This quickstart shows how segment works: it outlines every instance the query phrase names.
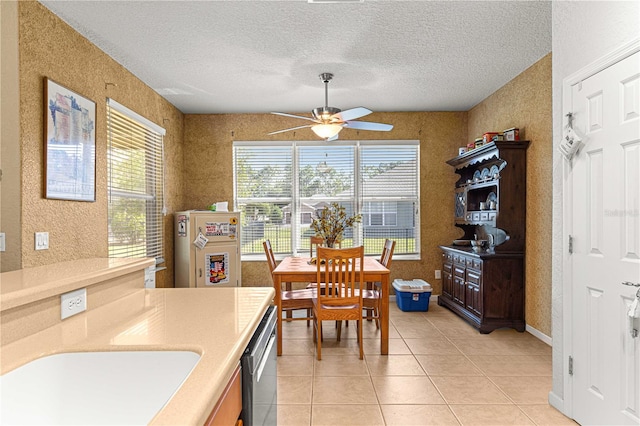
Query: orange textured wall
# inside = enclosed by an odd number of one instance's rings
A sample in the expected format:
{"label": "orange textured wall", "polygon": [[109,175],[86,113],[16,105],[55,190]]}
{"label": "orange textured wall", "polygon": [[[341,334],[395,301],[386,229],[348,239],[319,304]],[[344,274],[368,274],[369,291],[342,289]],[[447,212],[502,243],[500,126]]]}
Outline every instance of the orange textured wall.
{"label": "orange textured wall", "polygon": [[[434,295],[441,292],[441,282],[433,278],[435,269],[441,269],[441,257],[438,245],[448,243],[460,235],[453,225],[453,199],[451,195],[455,180],[455,175],[445,161],[457,155],[457,148],[467,138],[467,112],[401,112],[397,113],[373,113],[366,120],[394,124],[392,132],[370,132],[347,130],[340,133],[340,139],[391,139],[420,140],[421,249],[422,260],[410,261],[394,260],[392,267],[392,279],[399,278],[409,279],[422,278],[434,285]],[[265,140],[306,140],[315,139],[315,135],[308,129],[268,136],[267,133],[292,126],[292,119],[266,114],[224,114],[220,115],[185,115],[185,167],[187,171],[187,192],[184,200],[188,208],[203,208],[214,201],[233,201],[232,141]],[[242,278],[244,286],[256,286],[271,285],[271,280],[266,262],[242,262]]]}
{"label": "orange textured wall", "polygon": [[[183,114],[141,81],[36,1],[20,1],[19,6],[20,132],[22,183],[22,267],[38,266],[71,259],[108,256],[107,220],[106,98],[112,98],[166,129],[165,143],[166,175],[166,202],[169,213],[182,209],[183,174],[182,149],[183,127]],[[49,78],[96,103],[96,202],[65,201],[45,199],[43,184],[44,158],[44,77]],[[173,285],[173,221],[170,213],[165,219],[165,257],[168,269],[157,274],[158,286]],[[34,235],[36,231],[49,231],[50,249],[41,251],[34,251]]]}
{"label": "orange textured wall", "polygon": [[487,131],[500,131],[517,126],[520,130],[521,139],[531,141],[527,154],[527,184],[526,253],[525,263],[526,273],[526,323],[548,336],[551,336],[551,255],[552,233],[552,83],[551,54],[548,54],[475,107],[469,111],[468,139],[472,141]]}

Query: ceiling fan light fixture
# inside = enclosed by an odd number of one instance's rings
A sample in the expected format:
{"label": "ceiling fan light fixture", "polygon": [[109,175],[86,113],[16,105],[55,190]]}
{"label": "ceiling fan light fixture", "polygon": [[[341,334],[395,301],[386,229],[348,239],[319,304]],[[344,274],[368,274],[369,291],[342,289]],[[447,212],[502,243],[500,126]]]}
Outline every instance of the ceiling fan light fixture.
{"label": "ceiling fan light fixture", "polygon": [[363,107],[356,107],[343,111],[338,108],[328,106],[328,83],[333,78],[333,74],[329,73],[321,73],[319,76],[325,86],[325,103],[323,107],[314,108],[312,111],[312,117],[302,116],[279,112],[272,112],[273,114],[307,120],[317,124],[311,125],[299,126],[273,132],[269,133],[270,135],[303,128],[311,128],[317,136],[328,141],[336,140],[339,132],[345,127],[360,130],[387,131],[391,130],[394,126],[386,124],[358,121],[353,121],[371,113],[372,111]]}
{"label": "ceiling fan light fixture", "polygon": [[318,124],[311,127],[312,131],[320,138],[327,139],[335,136],[342,130],[343,126],[336,124]]}

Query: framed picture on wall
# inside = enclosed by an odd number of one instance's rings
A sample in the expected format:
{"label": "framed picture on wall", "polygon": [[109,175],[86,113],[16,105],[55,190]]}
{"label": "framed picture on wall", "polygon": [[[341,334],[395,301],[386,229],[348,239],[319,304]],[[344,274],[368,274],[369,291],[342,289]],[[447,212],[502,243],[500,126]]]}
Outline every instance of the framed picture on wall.
{"label": "framed picture on wall", "polygon": [[45,198],[56,199],[94,202],[96,198],[95,184],[96,170],[96,139],[95,135],[96,103],[45,77],[45,133]]}

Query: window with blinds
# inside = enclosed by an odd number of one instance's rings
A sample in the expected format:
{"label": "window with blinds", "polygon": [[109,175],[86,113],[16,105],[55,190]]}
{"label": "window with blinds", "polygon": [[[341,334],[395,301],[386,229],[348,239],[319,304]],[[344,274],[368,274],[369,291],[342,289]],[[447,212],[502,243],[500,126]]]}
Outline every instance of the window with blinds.
{"label": "window with blinds", "polygon": [[107,155],[108,169],[108,185],[109,257],[152,257],[156,259],[156,264],[163,263],[163,244],[162,219],[164,212],[163,188],[164,180],[163,139],[166,130],[109,98],[107,104],[107,121],[108,143]]}
{"label": "window with blinds", "polygon": [[234,176],[236,208],[241,212],[242,240],[242,252],[245,257],[263,254],[262,241],[269,238],[276,253],[286,254],[309,253],[309,237],[313,235],[310,225],[319,210],[335,202],[344,206],[348,214],[362,214],[362,222],[344,232],[343,246],[364,245],[366,254],[380,254],[386,237],[396,240],[395,255],[419,255],[419,141],[369,141],[297,142],[234,142]]}

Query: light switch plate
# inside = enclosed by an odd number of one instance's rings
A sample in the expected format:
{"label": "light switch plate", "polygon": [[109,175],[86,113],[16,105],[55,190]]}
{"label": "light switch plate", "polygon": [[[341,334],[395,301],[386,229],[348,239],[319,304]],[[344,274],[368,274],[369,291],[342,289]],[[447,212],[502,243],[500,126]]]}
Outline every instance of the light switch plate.
{"label": "light switch plate", "polygon": [[1,234],[0,232],[0,252],[5,252],[6,248],[5,235],[6,234],[2,232]]}
{"label": "light switch plate", "polygon": [[435,270],[435,279],[441,279],[441,270]]}
{"label": "light switch plate", "polygon": [[61,319],[64,320],[64,319],[82,312],[86,310],[87,295],[86,288],[82,288],[71,292],[66,293],[61,295]]}
{"label": "light switch plate", "polygon": [[49,236],[48,232],[36,232],[35,235],[35,250],[44,250],[49,248]]}

